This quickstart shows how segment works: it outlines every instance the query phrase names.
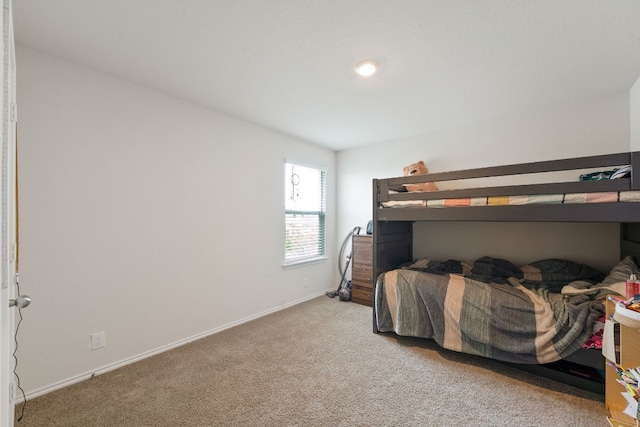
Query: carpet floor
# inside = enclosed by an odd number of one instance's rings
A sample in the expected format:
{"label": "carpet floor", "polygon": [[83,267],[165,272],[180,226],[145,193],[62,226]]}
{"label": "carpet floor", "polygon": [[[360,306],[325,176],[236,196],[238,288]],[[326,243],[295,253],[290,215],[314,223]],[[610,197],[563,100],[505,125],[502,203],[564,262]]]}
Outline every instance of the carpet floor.
{"label": "carpet floor", "polygon": [[[444,350],[429,340],[398,337],[392,334],[373,334],[371,308],[322,296],[166,352],[28,401],[23,419],[14,425],[23,427],[44,426],[337,426],[539,426],[608,427],[602,395],[585,391],[508,367],[494,361]],[[19,404],[16,408],[16,421],[22,409]]]}

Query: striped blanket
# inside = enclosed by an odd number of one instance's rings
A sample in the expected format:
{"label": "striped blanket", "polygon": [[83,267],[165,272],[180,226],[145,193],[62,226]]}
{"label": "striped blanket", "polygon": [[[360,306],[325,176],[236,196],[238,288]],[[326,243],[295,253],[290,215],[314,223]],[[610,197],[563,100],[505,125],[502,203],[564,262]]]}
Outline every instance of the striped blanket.
{"label": "striped blanket", "polygon": [[435,208],[458,207],[499,206],[515,206],[539,204],[571,204],[594,203],[635,202],[640,202],[640,191],[635,190],[633,191],[582,193],[551,194],[535,195],[477,197],[421,200],[414,200],[392,201],[380,202],[381,206],[386,208],[409,207],[424,207]]}
{"label": "striped blanket", "polygon": [[563,286],[575,280],[585,280],[595,283],[603,278],[602,274],[587,266],[562,260],[544,260],[518,269],[507,261],[485,258],[473,262],[448,261],[444,263],[427,260],[421,261],[408,268],[394,270],[381,274],[377,281],[375,306],[378,331],[393,332],[400,335],[434,339],[441,346],[448,349],[514,363],[542,364],[556,361],[573,353],[592,335],[594,324],[604,311],[602,302],[593,300],[587,295],[563,296],[560,292]]}

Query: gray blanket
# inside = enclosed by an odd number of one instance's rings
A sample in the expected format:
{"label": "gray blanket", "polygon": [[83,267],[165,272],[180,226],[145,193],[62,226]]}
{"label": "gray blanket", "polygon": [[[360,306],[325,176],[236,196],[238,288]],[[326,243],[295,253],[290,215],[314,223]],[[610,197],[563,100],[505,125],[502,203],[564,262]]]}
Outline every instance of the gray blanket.
{"label": "gray blanket", "polygon": [[[600,280],[592,269],[560,260],[546,260],[500,276],[495,280],[473,272],[473,268],[462,268],[458,274],[442,271],[429,272],[428,263],[417,263],[416,270],[406,269],[393,270],[378,276],[375,306],[378,330],[408,336],[431,338],[444,348],[509,362],[538,364],[556,361],[573,353],[593,334],[593,325],[604,310],[602,302],[593,300],[587,295],[560,295],[561,282],[568,283],[574,280]],[[563,280],[558,279],[568,271],[572,273]],[[501,263],[500,272],[509,271]],[[460,265],[473,266],[473,262]]]}

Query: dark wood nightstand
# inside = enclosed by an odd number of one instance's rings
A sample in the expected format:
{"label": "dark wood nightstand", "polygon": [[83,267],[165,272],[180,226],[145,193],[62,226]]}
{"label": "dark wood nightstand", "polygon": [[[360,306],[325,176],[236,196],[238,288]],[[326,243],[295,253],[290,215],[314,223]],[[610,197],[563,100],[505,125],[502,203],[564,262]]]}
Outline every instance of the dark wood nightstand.
{"label": "dark wood nightstand", "polygon": [[372,235],[356,235],[354,234],[352,238],[353,257],[351,261],[352,265],[352,301],[359,304],[370,306],[373,304],[373,266]]}

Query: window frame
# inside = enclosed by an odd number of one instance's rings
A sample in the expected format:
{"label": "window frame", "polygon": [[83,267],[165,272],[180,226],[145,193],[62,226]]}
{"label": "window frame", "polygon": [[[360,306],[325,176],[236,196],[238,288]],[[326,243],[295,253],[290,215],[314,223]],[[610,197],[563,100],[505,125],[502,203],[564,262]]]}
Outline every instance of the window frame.
{"label": "window frame", "polygon": [[[285,204],[284,208],[285,234],[285,238],[283,255],[284,259],[282,264],[284,269],[294,268],[316,263],[327,261],[327,208],[326,204],[327,198],[327,181],[328,173],[325,167],[287,159],[286,158],[284,166],[284,188],[285,196],[284,200]],[[287,208],[287,188],[288,190],[287,180],[290,179],[287,172],[289,165],[315,170],[319,173],[320,193],[320,210],[290,209]],[[288,217],[292,214],[315,215],[318,217],[318,228],[319,232],[318,243],[319,247],[318,254],[288,261],[287,254]]]}

